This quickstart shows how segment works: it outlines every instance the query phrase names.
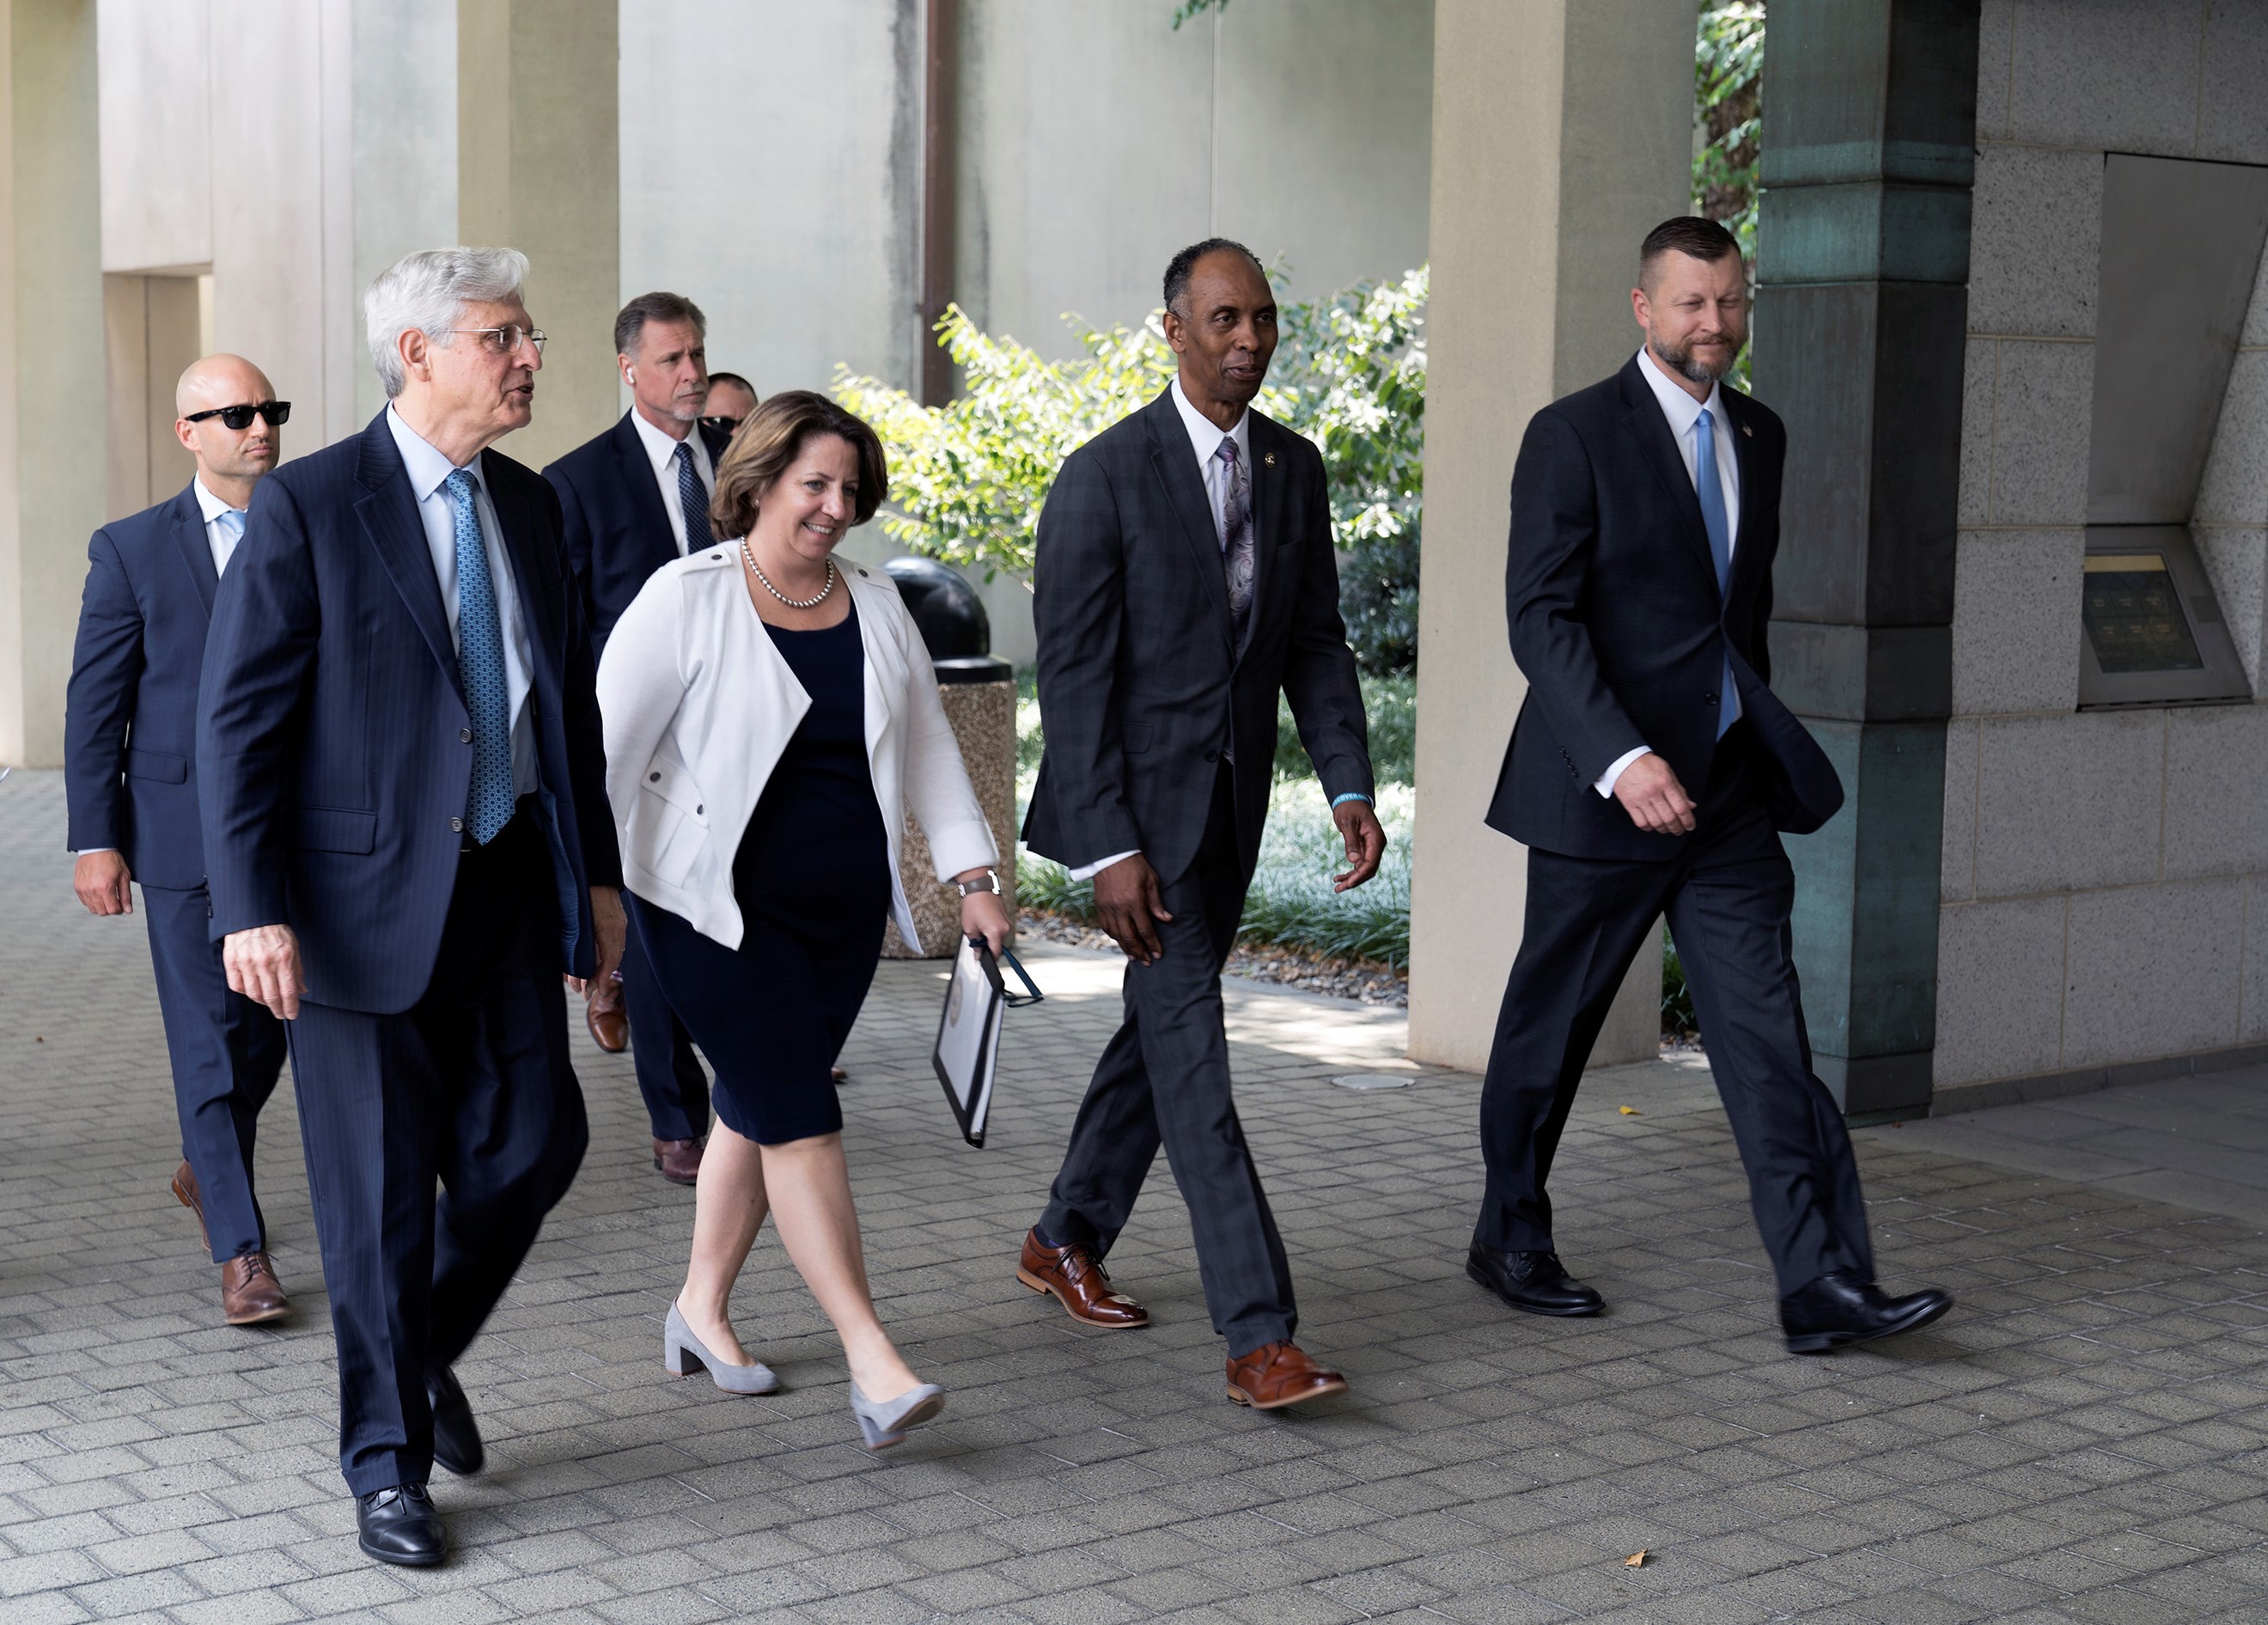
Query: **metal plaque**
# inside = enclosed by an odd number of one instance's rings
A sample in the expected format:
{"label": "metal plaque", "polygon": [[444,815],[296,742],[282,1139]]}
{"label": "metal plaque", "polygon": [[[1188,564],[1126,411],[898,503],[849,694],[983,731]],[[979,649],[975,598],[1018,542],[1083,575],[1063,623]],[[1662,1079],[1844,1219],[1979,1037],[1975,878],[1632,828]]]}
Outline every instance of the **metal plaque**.
{"label": "metal plaque", "polygon": [[2082,708],[2237,701],[2250,698],[2242,666],[2186,526],[2088,526],[2082,581],[2081,668],[2078,698]]}

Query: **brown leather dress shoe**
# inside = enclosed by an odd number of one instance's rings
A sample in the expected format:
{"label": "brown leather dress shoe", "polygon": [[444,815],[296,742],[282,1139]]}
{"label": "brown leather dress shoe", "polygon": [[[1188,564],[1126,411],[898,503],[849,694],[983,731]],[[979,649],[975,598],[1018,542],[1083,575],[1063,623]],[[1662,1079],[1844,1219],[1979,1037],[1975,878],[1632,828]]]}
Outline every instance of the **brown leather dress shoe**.
{"label": "brown leather dress shoe", "polygon": [[181,1205],[190,1209],[196,1217],[207,1251],[210,1252],[210,1240],[202,1208],[201,1193],[193,1168],[187,1160],[182,1160],[171,1183],[172,1192]]}
{"label": "brown leather dress shoe", "polygon": [[1345,1392],[1348,1385],[1342,1374],[1320,1367],[1292,1342],[1277,1341],[1226,1363],[1227,1398],[1241,1405],[1261,1409],[1278,1408]]}
{"label": "brown leather dress shoe", "polygon": [[630,1025],[625,1006],[616,993],[616,1001],[610,1007],[603,1007],[596,998],[586,1004],[585,1015],[586,1027],[593,1041],[601,1051],[612,1054],[620,1054],[627,1049],[630,1037]]}
{"label": "brown leather dress shoe", "polygon": [[267,1252],[254,1252],[238,1256],[223,1266],[222,1299],[226,1323],[236,1326],[274,1321],[289,1314],[290,1305]]}
{"label": "brown leather dress shoe", "polygon": [[652,1142],[654,1167],[670,1182],[691,1186],[696,1183],[703,1154],[703,1142],[700,1139],[669,1140],[654,1139]]}
{"label": "brown leather dress shoe", "polygon": [[1035,1230],[1026,1236],[1016,1278],[1032,1291],[1053,1294],[1076,1322],[1104,1329],[1134,1329],[1149,1325],[1147,1311],[1131,1297],[1114,1289],[1101,1264],[1088,1249],[1078,1246],[1050,1247],[1042,1245]]}

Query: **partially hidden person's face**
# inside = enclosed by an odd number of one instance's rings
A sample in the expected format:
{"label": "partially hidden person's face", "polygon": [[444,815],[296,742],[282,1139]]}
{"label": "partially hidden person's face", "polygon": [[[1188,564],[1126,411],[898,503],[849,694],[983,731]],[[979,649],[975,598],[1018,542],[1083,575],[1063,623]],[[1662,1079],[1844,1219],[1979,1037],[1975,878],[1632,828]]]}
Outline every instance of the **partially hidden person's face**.
{"label": "partially hidden person's face", "polygon": [[799,448],[794,460],[760,499],[756,528],[768,541],[817,563],[828,557],[850,529],[858,505],[859,461],[855,447],[837,434],[814,434]]}
{"label": "partially hidden person's face", "polygon": [[714,382],[711,387],[703,412],[712,423],[727,421],[735,428],[759,403],[753,391],[735,383]]}
{"label": "partially hidden person's face", "polygon": [[710,391],[704,340],[698,328],[690,321],[649,321],[644,324],[630,354],[619,358],[623,375],[647,416],[690,425],[701,417]]}
{"label": "partially hidden person's face", "polygon": [[534,327],[523,302],[468,302],[454,325],[458,329],[448,346],[430,345],[427,350],[435,403],[452,419],[482,423],[500,436],[531,422],[534,375],[543,364],[538,345],[530,336]]}
{"label": "partially hidden person's face", "polygon": [[209,416],[190,423],[186,414],[275,403],[275,391],[264,375],[247,365],[228,365],[203,370],[185,387],[176,435],[195,458],[201,471],[212,477],[258,479],[273,470],[280,458],[281,430],[255,412],[241,429],[230,429],[220,416]]}
{"label": "partially hidden person's face", "polygon": [[1738,252],[1728,252],[1712,262],[1673,250],[1659,256],[1633,295],[1633,307],[1656,362],[1699,386],[1722,379],[1731,369],[1746,338],[1748,301],[1745,263]]}
{"label": "partially hidden person's face", "polygon": [[1277,305],[1264,277],[1246,255],[1233,250],[1219,250],[1202,257],[1193,269],[1184,299],[1187,314],[1168,310],[1163,321],[1168,343],[1181,358],[1182,372],[1213,398],[1239,405],[1248,404],[1259,392],[1278,340]]}

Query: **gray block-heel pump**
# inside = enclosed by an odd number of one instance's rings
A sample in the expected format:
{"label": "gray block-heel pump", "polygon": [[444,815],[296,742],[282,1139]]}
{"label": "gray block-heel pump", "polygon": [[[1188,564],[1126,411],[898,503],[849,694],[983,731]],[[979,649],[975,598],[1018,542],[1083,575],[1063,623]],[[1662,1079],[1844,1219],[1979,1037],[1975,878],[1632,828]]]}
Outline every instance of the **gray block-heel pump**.
{"label": "gray block-heel pump", "polygon": [[665,1367],[672,1375],[683,1376],[691,1369],[706,1369],[716,1386],[728,1393],[761,1394],[775,1391],[779,1385],[776,1374],[761,1362],[741,1366],[716,1358],[690,1330],[675,1302],[672,1303],[666,1323],[664,1336]]}
{"label": "gray block-heel pump", "polygon": [[887,1402],[876,1402],[866,1398],[853,1379],[850,1389],[852,1408],[869,1451],[884,1449],[901,1442],[909,1429],[935,1418],[944,1409],[944,1393],[939,1385],[921,1384]]}

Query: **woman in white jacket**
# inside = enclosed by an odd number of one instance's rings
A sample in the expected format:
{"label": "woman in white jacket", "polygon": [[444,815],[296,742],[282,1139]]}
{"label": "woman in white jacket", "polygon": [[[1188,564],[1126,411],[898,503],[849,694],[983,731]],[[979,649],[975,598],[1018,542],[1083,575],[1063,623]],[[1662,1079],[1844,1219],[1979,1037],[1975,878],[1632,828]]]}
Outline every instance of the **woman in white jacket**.
{"label": "woman in white jacket", "polygon": [[747,1352],[727,1315],[730,1293],[769,1208],[792,1259],[843,1341],[853,1407],[869,1448],[890,1444],[942,1408],[942,1391],[916,1379],[876,1317],[863,1259],[829,1068],[871,984],[887,918],[916,940],[897,866],[909,806],[927,834],[940,878],[961,884],[963,929],[1002,947],[1010,928],[991,869],[998,854],[942,709],[922,638],[887,575],[830,558],[849,528],[871,518],[887,491],[884,453],[872,429],[821,395],[785,391],[747,417],[717,469],[711,528],[729,538],[657,571],[612,631],[598,675],[608,779],[632,919],[672,1005],[714,1067],[717,1126],[703,1155],[688,1277],[666,1320],[664,1358],[674,1373],[698,1365],[729,1392],[768,1392],[777,1380]]}

